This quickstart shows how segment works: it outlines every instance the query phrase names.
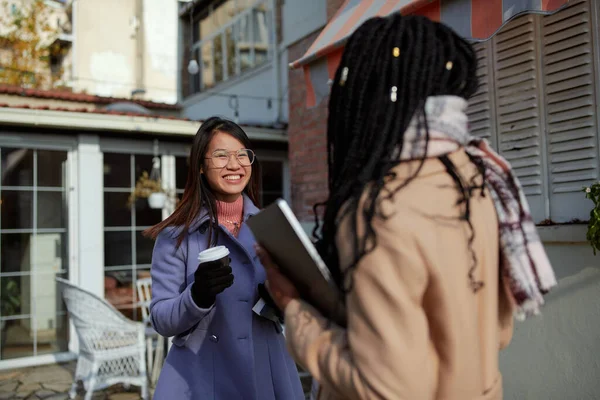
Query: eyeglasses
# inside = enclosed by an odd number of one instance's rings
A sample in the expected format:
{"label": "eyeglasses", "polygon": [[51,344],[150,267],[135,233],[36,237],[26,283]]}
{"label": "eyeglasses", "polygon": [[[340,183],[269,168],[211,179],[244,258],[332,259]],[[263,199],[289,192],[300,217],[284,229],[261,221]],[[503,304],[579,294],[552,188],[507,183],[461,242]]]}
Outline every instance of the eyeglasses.
{"label": "eyeglasses", "polygon": [[231,156],[234,155],[241,166],[246,167],[252,165],[255,160],[255,155],[253,151],[249,149],[239,149],[241,150],[230,152],[223,150],[217,150],[212,153],[211,157],[205,157],[211,159],[214,167],[217,168],[224,168],[229,162]]}

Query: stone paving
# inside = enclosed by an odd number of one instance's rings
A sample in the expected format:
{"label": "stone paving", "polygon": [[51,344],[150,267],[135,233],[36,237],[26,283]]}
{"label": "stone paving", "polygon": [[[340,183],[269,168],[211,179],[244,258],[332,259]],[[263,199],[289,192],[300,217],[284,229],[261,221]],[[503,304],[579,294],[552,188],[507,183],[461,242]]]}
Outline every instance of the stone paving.
{"label": "stone paving", "polygon": [[[73,361],[68,363],[56,364],[11,370],[0,371],[0,400],[41,400],[68,400],[68,392],[71,386],[76,365]],[[114,385],[104,390],[94,392],[92,400],[140,400],[140,388],[132,385],[127,390],[121,385]],[[311,377],[307,377],[301,380],[306,393],[310,392]],[[76,399],[80,400],[84,398],[85,393],[80,382]],[[154,390],[150,388],[151,396]]]}
{"label": "stone paving", "polygon": [[[29,400],[63,400],[68,399],[68,392],[72,383],[75,367],[75,362],[40,366],[14,370],[0,371],[0,400],[18,399]],[[128,390],[121,385],[114,385],[104,390],[94,392],[92,400],[137,400],[141,398],[139,387],[130,386]],[[85,393],[80,383],[76,399],[80,400],[84,398]]]}

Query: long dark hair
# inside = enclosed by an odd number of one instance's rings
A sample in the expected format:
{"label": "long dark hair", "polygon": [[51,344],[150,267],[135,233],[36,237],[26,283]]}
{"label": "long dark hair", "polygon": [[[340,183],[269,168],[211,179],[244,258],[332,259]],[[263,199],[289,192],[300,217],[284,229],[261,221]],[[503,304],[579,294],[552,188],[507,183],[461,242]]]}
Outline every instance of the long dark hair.
{"label": "long dark hair", "polygon": [[[155,239],[162,230],[168,227],[179,227],[183,228],[178,236],[177,247],[181,244],[191,225],[200,215],[201,210],[205,209],[208,214],[210,222],[208,229],[208,236],[209,244],[215,244],[217,239],[216,235],[218,223],[216,204],[216,199],[204,175],[199,172],[204,164],[208,145],[217,132],[227,133],[242,143],[246,148],[254,150],[248,136],[240,126],[229,120],[218,117],[211,117],[203,122],[195,135],[190,152],[190,159],[187,180],[182,199],[174,211],[167,219],[144,231],[144,235]],[[260,164],[257,157],[252,165],[252,172],[250,180],[244,192],[256,206],[260,206],[259,202],[260,178]]]}
{"label": "long dark hair", "polygon": [[[478,85],[476,74],[477,64],[476,55],[471,45],[446,26],[420,16],[402,16],[397,13],[384,18],[376,17],[368,20],[355,31],[347,43],[331,89],[327,132],[329,196],[325,202],[315,205],[316,227],[314,233],[319,251],[328,265],[337,284],[348,292],[353,281],[345,279],[363,256],[375,248],[377,240],[372,224],[374,216],[385,218],[376,206],[385,181],[396,177],[391,168],[401,163],[396,155],[402,152],[405,131],[413,117],[418,117],[418,129],[424,130],[427,143],[429,136],[424,107],[427,97],[438,95],[455,95],[467,99],[476,92]],[[349,216],[355,251],[352,263],[345,273],[341,272],[335,239],[339,220]],[[318,211],[319,206],[325,206],[321,235],[317,234],[319,228]],[[358,217],[364,222],[365,234],[358,237],[356,230]],[[399,190],[404,187],[419,173],[424,161],[422,158],[418,170],[400,185]],[[358,213],[359,201],[366,190],[366,202]],[[391,91],[396,87],[397,101],[391,101]],[[381,195],[388,199],[395,194],[386,192]]]}

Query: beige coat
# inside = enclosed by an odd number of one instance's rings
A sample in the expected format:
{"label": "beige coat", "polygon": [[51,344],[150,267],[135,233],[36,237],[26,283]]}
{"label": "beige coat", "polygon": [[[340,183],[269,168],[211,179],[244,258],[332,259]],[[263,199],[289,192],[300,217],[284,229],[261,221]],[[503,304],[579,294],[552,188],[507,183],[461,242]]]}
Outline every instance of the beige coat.
{"label": "beige coat", "polygon": [[[293,300],[285,310],[286,332],[290,352],[321,384],[319,399],[494,400],[502,398],[502,382],[498,364],[498,351],[509,343],[512,334],[512,312],[503,285],[499,285],[498,232],[496,214],[489,195],[481,197],[478,190],[471,199],[471,220],[476,234],[472,246],[478,261],[474,276],[486,286],[475,294],[469,287],[468,275],[472,256],[468,249],[469,230],[466,222],[457,219],[462,212],[456,204],[459,197],[453,181],[439,160],[430,158],[425,163],[418,177],[382,205],[387,215],[393,213],[387,220],[374,219],[373,223],[378,242],[376,249],[362,259],[354,272],[354,288],[347,296],[348,328],[328,327],[327,321],[312,307],[300,300]],[[462,150],[450,156],[466,182],[478,172]],[[337,241],[342,266],[348,265],[351,252],[347,223],[342,222]],[[386,186],[392,188],[414,173],[417,163],[411,162],[396,166],[397,178]]]}

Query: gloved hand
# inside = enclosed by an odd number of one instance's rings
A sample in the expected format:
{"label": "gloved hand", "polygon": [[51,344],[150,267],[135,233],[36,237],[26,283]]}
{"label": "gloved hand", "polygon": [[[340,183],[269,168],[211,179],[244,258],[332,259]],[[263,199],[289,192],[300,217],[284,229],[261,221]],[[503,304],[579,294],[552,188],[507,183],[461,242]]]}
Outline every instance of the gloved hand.
{"label": "gloved hand", "polygon": [[217,294],[222,292],[233,284],[234,278],[230,264],[231,260],[229,257],[229,263],[224,266],[221,260],[206,262],[199,265],[194,275],[195,279],[191,289],[192,298],[198,307],[203,308],[210,308],[215,302]]}

